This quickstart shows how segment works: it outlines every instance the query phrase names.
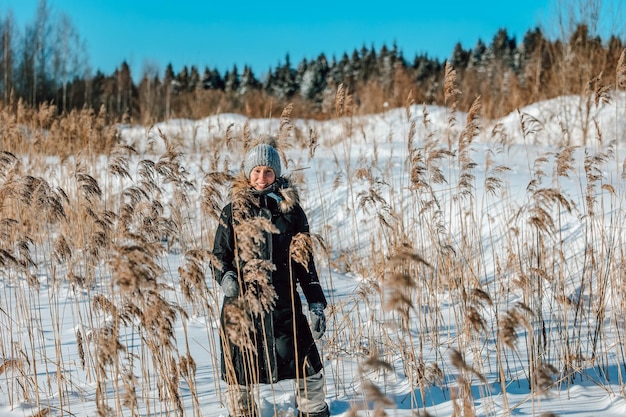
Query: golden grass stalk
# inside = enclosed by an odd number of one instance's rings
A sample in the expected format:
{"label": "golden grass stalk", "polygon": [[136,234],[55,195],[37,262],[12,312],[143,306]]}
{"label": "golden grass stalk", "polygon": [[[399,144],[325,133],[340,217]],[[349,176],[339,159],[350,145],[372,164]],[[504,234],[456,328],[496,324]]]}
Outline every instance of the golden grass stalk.
{"label": "golden grass stalk", "polygon": [[621,52],[616,68],[616,90],[626,88],[626,48]]}

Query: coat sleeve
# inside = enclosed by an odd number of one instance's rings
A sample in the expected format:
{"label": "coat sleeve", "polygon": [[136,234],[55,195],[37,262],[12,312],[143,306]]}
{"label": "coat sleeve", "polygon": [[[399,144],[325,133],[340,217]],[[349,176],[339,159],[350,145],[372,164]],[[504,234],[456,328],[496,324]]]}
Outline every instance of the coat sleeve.
{"label": "coat sleeve", "polygon": [[214,277],[221,286],[222,278],[226,272],[231,271],[236,272],[235,258],[234,231],[232,223],[232,207],[230,204],[223,208],[219,221],[219,224],[215,233],[214,244],[212,253],[214,257],[213,264]]}
{"label": "coat sleeve", "polygon": [[[306,268],[298,262],[292,261],[292,267],[296,273],[301,287],[308,304],[315,303],[322,303],[326,308],[327,304],[327,301],[320,283],[312,252],[309,251],[308,268]],[[306,215],[300,206],[297,206],[297,226],[296,228],[298,233],[310,233],[308,221]]]}

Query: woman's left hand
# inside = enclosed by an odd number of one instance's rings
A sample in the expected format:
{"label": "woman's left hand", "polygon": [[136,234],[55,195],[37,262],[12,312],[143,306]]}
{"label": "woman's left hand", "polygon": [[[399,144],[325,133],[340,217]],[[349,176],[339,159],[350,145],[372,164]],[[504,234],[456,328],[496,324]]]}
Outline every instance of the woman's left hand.
{"label": "woman's left hand", "polygon": [[326,318],[324,312],[324,305],[321,303],[311,303],[309,306],[309,310],[311,314],[311,328],[313,337],[317,340],[321,338],[325,332],[326,328]]}

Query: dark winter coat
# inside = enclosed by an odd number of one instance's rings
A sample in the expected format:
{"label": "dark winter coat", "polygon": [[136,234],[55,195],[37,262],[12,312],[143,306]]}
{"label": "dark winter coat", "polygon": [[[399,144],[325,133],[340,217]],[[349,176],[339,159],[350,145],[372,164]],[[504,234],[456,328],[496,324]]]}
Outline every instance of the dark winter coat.
{"label": "dark winter coat", "polygon": [[[322,363],[307,320],[303,313],[301,300],[296,287],[300,287],[308,303],[321,303],[327,305],[310,251],[304,261],[298,257],[290,257],[290,245],[294,237],[300,233],[309,234],[308,220],[300,205],[295,187],[284,178],[280,178],[269,188],[259,192],[250,187],[245,177],[241,176],[235,181],[231,192],[232,202],[223,209],[215,237],[213,253],[215,257],[215,278],[220,283],[226,271],[234,271],[237,275],[241,288],[239,297],[224,297],[221,316],[222,378],[229,384],[267,383],[315,374],[322,369]],[[250,241],[250,226],[259,224],[253,222],[263,218],[271,220],[274,230],[262,232],[263,239]],[[266,304],[273,299],[274,303],[271,307]],[[273,227],[267,223],[265,229]],[[264,268],[268,268],[268,273],[264,274]],[[256,250],[251,255],[250,249]]]}

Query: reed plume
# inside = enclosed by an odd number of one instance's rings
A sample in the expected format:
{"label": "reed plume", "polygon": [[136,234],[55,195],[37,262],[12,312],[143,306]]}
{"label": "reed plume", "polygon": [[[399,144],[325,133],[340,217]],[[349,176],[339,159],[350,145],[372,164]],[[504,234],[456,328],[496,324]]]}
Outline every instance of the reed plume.
{"label": "reed plume", "polygon": [[11,359],[7,360],[4,360],[0,365],[0,375],[7,373],[11,370],[18,370],[18,371],[22,369],[23,362],[21,360],[15,359]]}
{"label": "reed plume", "polygon": [[626,48],[621,52],[616,68],[616,88],[617,90],[621,89],[626,88]]}

